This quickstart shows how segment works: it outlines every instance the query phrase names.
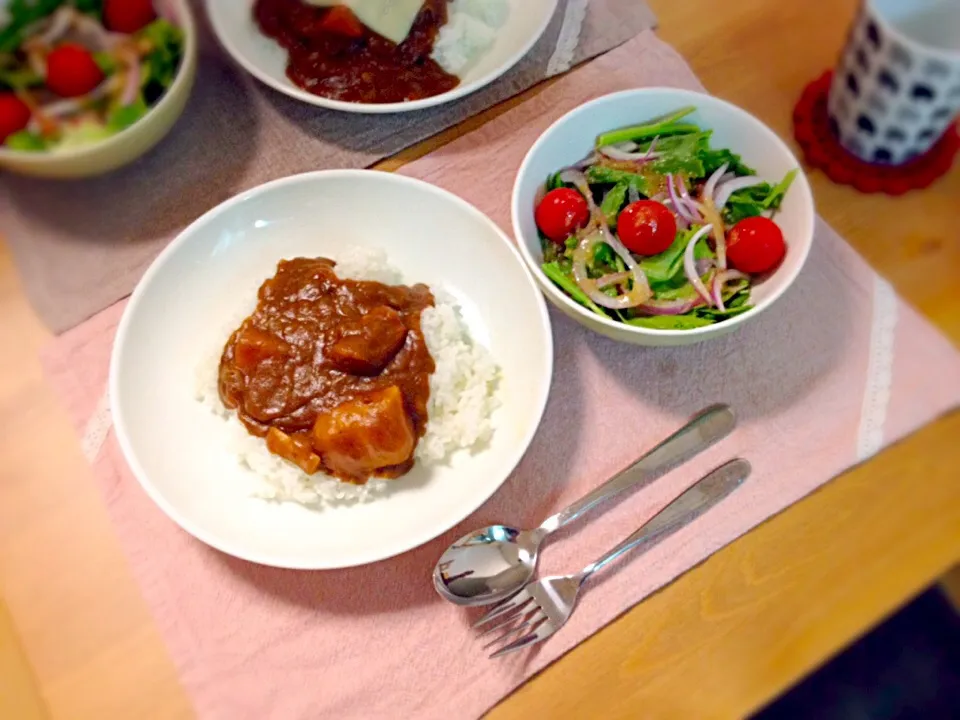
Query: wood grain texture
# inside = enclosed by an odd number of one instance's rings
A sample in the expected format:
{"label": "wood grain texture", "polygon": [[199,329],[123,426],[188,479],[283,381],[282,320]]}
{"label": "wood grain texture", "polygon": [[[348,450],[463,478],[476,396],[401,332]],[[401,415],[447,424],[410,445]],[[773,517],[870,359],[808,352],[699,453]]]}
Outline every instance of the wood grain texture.
{"label": "wood grain texture", "polygon": [[[960,561],[960,482],[958,478],[960,414],[931,426],[762,525],[593,637],[491,711],[490,718],[737,718],[759,707]],[[67,420],[40,376],[37,352],[48,336],[27,306],[6,250],[0,250],[0,497],[0,587],[50,717],[98,720],[129,718],[191,718],[190,706],[132,579]],[[791,110],[805,83],[833,64],[855,9],[855,0],[795,4],[778,0],[729,0],[720,6],[709,0],[650,0],[661,20],[661,35],[683,53],[711,91],[750,110],[786,138],[791,138]],[[897,289],[954,339],[960,342],[960,293],[954,279],[960,264],[960,240],[955,220],[955,199],[960,196],[960,170],[956,169],[929,190],[897,199],[861,195],[852,189],[834,186],[818,172],[811,175],[819,211],[896,285]],[[504,111],[501,106],[382,164],[382,169],[394,169]],[[0,668],[9,659],[0,645]]]}

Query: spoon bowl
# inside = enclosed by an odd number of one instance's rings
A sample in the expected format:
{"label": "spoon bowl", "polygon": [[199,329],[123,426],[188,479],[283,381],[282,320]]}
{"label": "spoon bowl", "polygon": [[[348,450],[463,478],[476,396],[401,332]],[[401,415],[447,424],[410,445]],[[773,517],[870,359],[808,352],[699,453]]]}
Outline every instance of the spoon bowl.
{"label": "spoon bowl", "polygon": [[493,603],[508,597],[529,582],[536,569],[539,547],[546,534],[542,529],[522,530],[502,525],[492,525],[465,535],[448,548],[439,560],[434,573],[435,588],[442,597],[456,604],[475,605]]}

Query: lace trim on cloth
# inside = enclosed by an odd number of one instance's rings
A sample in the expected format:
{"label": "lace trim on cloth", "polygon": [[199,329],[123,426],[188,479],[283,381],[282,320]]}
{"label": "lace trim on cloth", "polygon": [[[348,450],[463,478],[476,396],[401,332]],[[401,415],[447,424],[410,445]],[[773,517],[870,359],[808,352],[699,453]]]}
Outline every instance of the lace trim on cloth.
{"label": "lace trim on cloth", "polygon": [[93,413],[87,422],[81,439],[81,449],[88,462],[92,464],[96,461],[104,445],[112,425],[112,418],[109,399],[109,394],[105,391],[98,401]]}
{"label": "lace trim on cloth", "polygon": [[589,0],[568,0],[556,48],[548,63],[546,74],[548,78],[565,72],[572,67],[576,50],[578,46],[589,3]]}
{"label": "lace trim on cloth", "polygon": [[898,301],[895,291],[888,281],[877,275],[874,284],[873,315],[866,386],[858,438],[857,453],[858,460],[862,461],[876,454],[883,445],[884,428],[890,399],[893,370],[895,332],[898,319]]}

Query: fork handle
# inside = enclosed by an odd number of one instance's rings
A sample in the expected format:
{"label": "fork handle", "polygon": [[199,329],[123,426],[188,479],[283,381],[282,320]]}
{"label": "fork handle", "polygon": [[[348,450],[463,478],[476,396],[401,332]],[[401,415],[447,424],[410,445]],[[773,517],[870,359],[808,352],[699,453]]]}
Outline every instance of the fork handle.
{"label": "fork handle", "polygon": [[601,558],[583,569],[578,577],[581,585],[592,575],[605,567],[629,551],[639,549],[648,550],[680,529],[684,527],[713,507],[740,486],[750,474],[752,466],[744,459],[735,459],[712,471],[675,499],[637,531]]}
{"label": "fork handle", "polygon": [[538,530],[548,534],[575,520],[602,502],[628,489],[646,485],[703,451],[731,433],[737,423],[732,410],[726,405],[716,405],[704,410],[685,426],[658,445],[633,464],[570,506],[544,521]]}

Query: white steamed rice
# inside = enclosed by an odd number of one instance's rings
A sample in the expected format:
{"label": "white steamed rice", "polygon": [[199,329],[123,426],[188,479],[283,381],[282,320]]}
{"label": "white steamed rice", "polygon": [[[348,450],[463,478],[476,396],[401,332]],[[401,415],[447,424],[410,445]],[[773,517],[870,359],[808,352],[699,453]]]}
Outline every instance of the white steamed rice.
{"label": "white steamed rice", "polygon": [[434,46],[432,57],[448,73],[459,76],[475,61],[492,47],[496,39],[497,32],[505,23],[509,14],[509,0],[456,0],[449,5],[447,23],[441,28]]}
{"label": "white steamed rice", "polygon": [[[493,433],[492,414],[499,405],[497,389],[500,370],[484,346],[473,343],[454,299],[438,288],[432,288],[436,304],[422,313],[422,326],[427,345],[437,368],[430,380],[429,419],[425,433],[416,450],[416,460],[422,464],[442,463],[459,450],[477,451],[488,443]],[[307,505],[365,500],[383,493],[391,481],[373,479],[363,486],[348,484],[321,473],[310,476],[268,451],[263,439],[251,435],[233,413],[223,406],[218,394],[217,377],[221,351],[229,335],[252,310],[253,305],[224,327],[217,343],[199,365],[196,399],[223,421],[224,441],[241,464],[260,481],[256,494],[265,499],[296,502]],[[389,266],[384,252],[352,247],[336,257],[339,277],[398,284],[405,281],[396,269]],[[256,288],[251,288],[249,297],[256,298]]]}

